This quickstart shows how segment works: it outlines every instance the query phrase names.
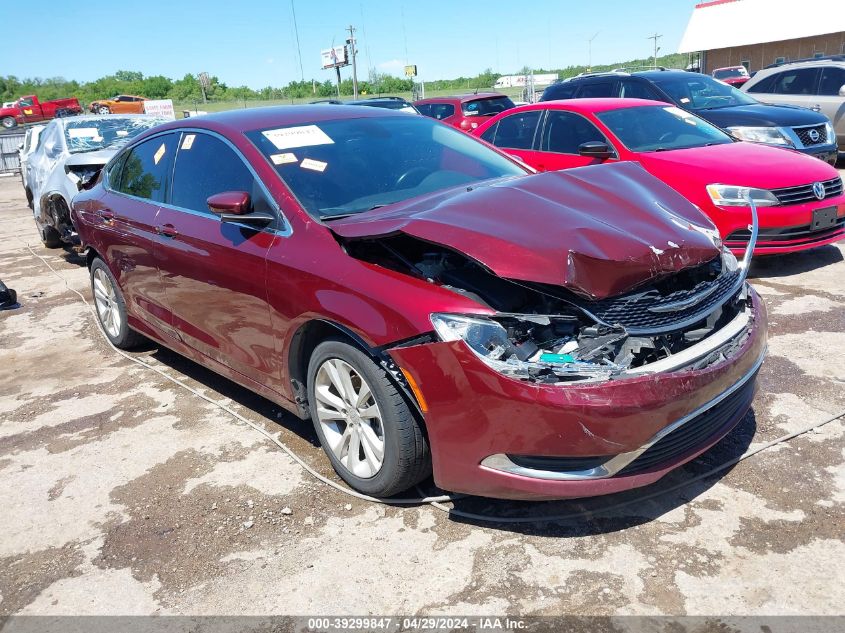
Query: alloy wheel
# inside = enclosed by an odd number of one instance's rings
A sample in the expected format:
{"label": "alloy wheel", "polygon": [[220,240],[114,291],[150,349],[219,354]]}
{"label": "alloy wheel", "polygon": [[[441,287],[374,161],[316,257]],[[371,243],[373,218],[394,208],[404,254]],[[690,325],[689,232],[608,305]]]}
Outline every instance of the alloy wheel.
{"label": "alloy wheel", "polygon": [[94,271],[93,280],[93,289],[98,317],[103,327],[112,338],[118,338],[122,323],[122,319],[119,306],[117,300],[116,292],[109,278],[103,270],[98,268]]}
{"label": "alloy wheel", "polygon": [[325,361],[316,372],[314,388],[316,413],[329,449],[341,464],[354,475],[363,479],[373,478],[381,469],[384,459],[385,441],[381,411],[367,382],[351,365],[337,358],[332,358]]}

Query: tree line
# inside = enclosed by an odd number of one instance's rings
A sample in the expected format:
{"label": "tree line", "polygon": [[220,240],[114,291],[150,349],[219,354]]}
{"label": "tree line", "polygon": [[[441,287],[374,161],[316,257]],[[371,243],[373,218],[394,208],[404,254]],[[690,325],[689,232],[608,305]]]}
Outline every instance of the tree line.
{"label": "tree line", "polygon": [[[23,95],[34,94],[45,100],[72,97],[77,97],[83,105],[95,100],[108,98],[118,94],[132,94],[154,99],[168,98],[181,103],[202,100],[202,89],[196,76],[189,74],[175,80],[161,75],[147,76],[140,72],[122,70],[90,82],[80,82],[59,77],[47,78],[19,78],[12,75],[0,76],[0,101],[11,101]],[[312,98],[329,98],[337,96],[337,87],[333,80],[290,81],[286,86],[255,89],[245,86],[230,86],[211,75],[205,95],[213,101],[285,100]],[[414,79],[397,77],[371,69],[367,78],[359,81],[359,92],[364,95],[373,95],[412,92]],[[475,76],[425,81],[426,89],[434,91],[447,90],[461,91],[491,89],[501,75],[489,68]],[[534,74],[555,73],[561,78],[571,77],[585,71],[585,66],[569,66],[558,69],[533,69]],[[649,66],[653,61],[649,59],[639,59],[615,64],[593,66],[592,71],[599,72],[621,67]],[[673,68],[683,68],[687,61],[686,55],[674,54],[658,58],[657,65]],[[351,79],[344,79],[340,86],[341,96],[350,96],[354,93]],[[524,68],[512,74],[528,73],[530,69]]]}

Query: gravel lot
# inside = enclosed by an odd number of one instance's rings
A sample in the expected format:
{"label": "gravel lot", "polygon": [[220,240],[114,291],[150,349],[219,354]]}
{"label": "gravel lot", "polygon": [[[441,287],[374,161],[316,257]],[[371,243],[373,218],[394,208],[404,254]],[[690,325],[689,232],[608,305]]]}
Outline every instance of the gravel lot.
{"label": "gravel lot", "polygon": [[[510,503],[471,498],[456,502],[459,509],[499,516],[542,516],[590,510],[595,514],[568,521],[515,524],[465,522],[430,506],[379,506],[353,499],[321,484],[254,430],[158,374],[120,357],[107,346],[81,300],[24,246],[28,242],[60,272],[70,287],[90,296],[87,270],[71,251],[42,249],[17,177],[0,177],[0,279],[18,291],[21,308],[0,315],[0,616],[14,614],[549,614],[842,614],[845,601],[845,449],[842,419],[755,456],[726,471],[649,499],[642,497],[677,485],[763,442],[845,411],[845,242],[808,253],[757,261],[751,274],[770,311],[771,335],[753,411],[727,439],[696,461],[638,494],[582,502]],[[311,428],[267,402],[166,350],[151,345],[137,356],[276,433],[311,465],[330,475]]]}

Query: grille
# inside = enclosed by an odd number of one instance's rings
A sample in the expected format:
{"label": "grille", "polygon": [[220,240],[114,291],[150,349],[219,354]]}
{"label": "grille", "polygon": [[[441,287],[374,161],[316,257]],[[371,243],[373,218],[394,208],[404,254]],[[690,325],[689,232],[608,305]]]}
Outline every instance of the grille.
{"label": "grille", "polygon": [[[662,294],[655,289],[593,302],[583,301],[579,302],[580,306],[609,325],[621,325],[632,335],[668,332],[679,329],[704,318],[739,292],[740,271],[723,271],[714,279],[701,281],[691,288]],[[655,310],[697,298],[702,297],[685,308],[666,312]]]}
{"label": "grille", "polygon": [[[792,129],[805,147],[815,145],[823,144],[827,142],[827,132],[826,127],[823,123],[822,125],[803,127],[798,127]],[[818,135],[816,140],[812,140],[811,135],[814,130]]]}
{"label": "grille", "polygon": [[[811,225],[807,225],[777,229],[770,229],[760,230],[758,236],[758,246],[773,242],[803,241],[807,242],[820,241],[839,233],[845,229],[845,216],[838,218],[834,226],[821,229],[813,230]],[[750,232],[746,230],[740,230],[732,233],[725,239],[725,243],[733,247],[737,244],[747,244],[750,238]]]}
{"label": "grille", "polygon": [[[786,205],[820,201],[813,192],[813,183],[808,184],[771,190],[781,204]],[[824,199],[842,194],[843,190],[843,182],[840,176],[829,180],[822,181],[825,191]]]}
{"label": "grille", "polygon": [[643,472],[679,457],[699,446],[706,443],[718,433],[727,431],[726,426],[743,414],[750,405],[754,395],[756,372],[745,384],[725,399],[659,440],[630,464],[621,470],[617,475],[629,475]]}

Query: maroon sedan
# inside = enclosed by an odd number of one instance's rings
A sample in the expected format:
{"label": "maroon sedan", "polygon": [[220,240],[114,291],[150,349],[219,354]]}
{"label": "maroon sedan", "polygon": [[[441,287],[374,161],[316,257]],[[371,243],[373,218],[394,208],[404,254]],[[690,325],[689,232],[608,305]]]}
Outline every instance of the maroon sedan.
{"label": "maroon sedan", "polygon": [[464,131],[469,131],[476,128],[490,118],[515,106],[512,100],[504,94],[496,93],[476,93],[464,95],[432,98],[415,101],[414,105],[421,114],[444,122]]}
{"label": "maroon sedan", "polygon": [[128,349],[144,334],[312,421],[333,467],[354,489],[386,497],[411,487],[433,471],[435,483],[448,490],[510,498],[564,498],[608,493],[648,484],[707,449],[727,433],[748,411],[765,348],[766,314],[758,297],[745,281],[749,255],[742,263],[722,247],[712,224],[690,202],[631,162],[538,174],[478,140],[430,119],[370,108],[303,106],[234,111],[163,125],[138,137],[106,165],[98,182],[74,198],[73,218],[87,252],[97,313],[111,342]]}

